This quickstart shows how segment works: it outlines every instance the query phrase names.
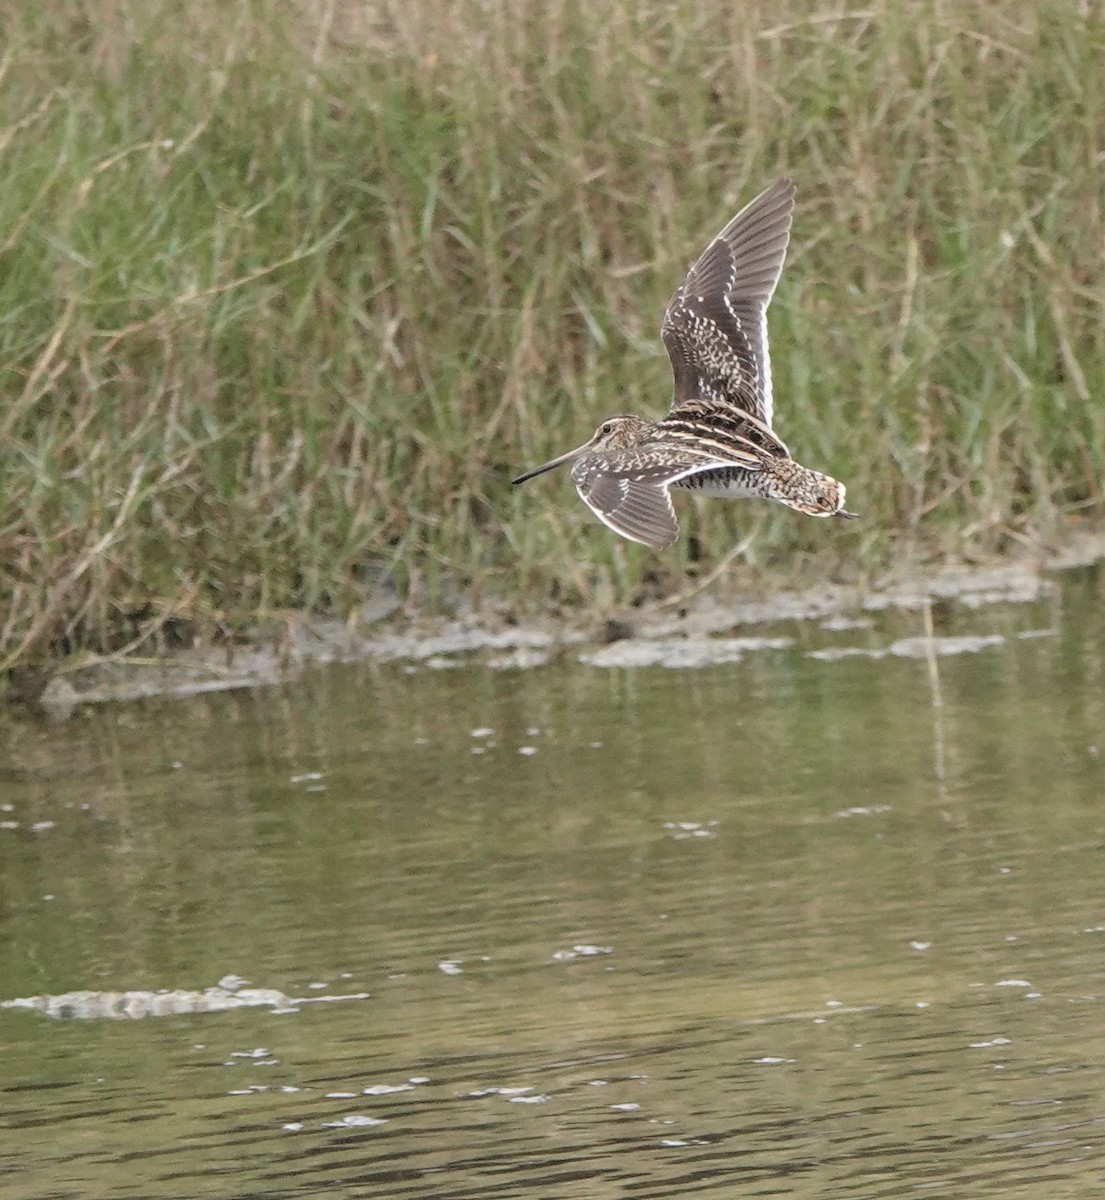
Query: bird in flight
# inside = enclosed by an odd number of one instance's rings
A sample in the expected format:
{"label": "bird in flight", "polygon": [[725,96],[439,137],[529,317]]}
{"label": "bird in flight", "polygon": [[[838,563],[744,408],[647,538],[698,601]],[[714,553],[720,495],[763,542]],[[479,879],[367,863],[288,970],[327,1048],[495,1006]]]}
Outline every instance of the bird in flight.
{"label": "bird in flight", "polygon": [[669,415],[654,423],[632,414],[607,418],[587,443],[514,478],[516,485],[571,461],[571,476],[582,499],[606,525],[625,538],[656,548],[668,547],[678,537],[678,523],[668,489],[674,487],[713,496],[770,498],[807,515],[855,517],[844,509],[846,486],[831,477],[798,464],[772,428],[773,402],[766,311],[781,274],[792,222],[795,188],[785,177],[768,188],[742,209],[712,241],[671,298],[661,324],[661,336],[674,370],[674,395]]}

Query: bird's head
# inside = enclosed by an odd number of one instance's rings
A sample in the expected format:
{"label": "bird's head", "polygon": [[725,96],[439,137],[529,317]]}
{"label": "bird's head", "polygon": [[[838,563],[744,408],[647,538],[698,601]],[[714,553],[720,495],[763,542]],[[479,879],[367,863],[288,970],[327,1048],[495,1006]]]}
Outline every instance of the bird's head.
{"label": "bird's head", "polygon": [[646,438],[651,426],[648,421],[633,415],[618,415],[609,418],[600,425],[591,439],[582,445],[514,478],[511,482],[516,485],[563,464],[570,462],[588,452],[606,449],[627,449],[641,444]]}

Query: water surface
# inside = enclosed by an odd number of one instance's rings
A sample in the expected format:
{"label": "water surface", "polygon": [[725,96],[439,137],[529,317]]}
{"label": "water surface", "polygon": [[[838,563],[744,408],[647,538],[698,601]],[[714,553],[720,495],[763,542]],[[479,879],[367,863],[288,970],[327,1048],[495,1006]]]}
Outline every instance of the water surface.
{"label": "water surface", "polygon": [[[296,687],[86,709],[60,725],[3,713],[0,790],[0,1000],[90,992],[57,1020],[27,1008],[0,1008],[0,1182],[5,1198],[378,1196],[383,1197],[939,1196],[1094,1197],[1105,1174],[1105,624],[1100,571],[1068,573],[1059,594],[1036,603],[935,610],[933,642],[918,611],[887,613],[856,629],[783,624],[752,630],[783,643],[705,669],[610,668],[569,661],[529,671],[389,665],[318,670]],[[127,1020],[86,1015],[127,1006],[108,992],[199,992],[220,982],[277,990],[293,1003]]]}

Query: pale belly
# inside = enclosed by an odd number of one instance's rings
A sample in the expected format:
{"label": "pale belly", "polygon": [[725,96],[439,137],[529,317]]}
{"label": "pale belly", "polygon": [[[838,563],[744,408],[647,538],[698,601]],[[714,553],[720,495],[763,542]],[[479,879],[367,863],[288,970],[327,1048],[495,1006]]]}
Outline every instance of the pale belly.
{"label": "pale belly", "polygon": [[734,498],[763,496],[765,480],[762,473],[744,471],[737,469],[719,469],[686,477],[672,486],[692,491],[700,495]]}

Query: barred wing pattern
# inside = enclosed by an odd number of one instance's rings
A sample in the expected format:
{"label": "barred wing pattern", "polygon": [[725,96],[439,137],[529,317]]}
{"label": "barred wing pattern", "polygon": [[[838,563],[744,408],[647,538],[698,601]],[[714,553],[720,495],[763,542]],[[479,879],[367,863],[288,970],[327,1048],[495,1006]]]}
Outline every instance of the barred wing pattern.
{"label": "barred wing pattern", "polygon": [[661,336],[672,363],[674,375],[673,411],[688,401],[702,401],[725,409],[747,411],[770,429],[773,415],[771,374],[765,314],[781,273],[792,223],[795,188],[785,177],[767,189],[737,214],[706,249],[673,296],[662,320]]}
{"label": "barred wing pattern", "polygon": [[604,524],[626,538],[659,549],[672,544],[678,536],[679,527],[668,489],[673,483],[699,472],[728,465],[726,459],[690,448],[645,447],[637,451],[595,451],[582,455],[573,466],[571,474],[579,495]]}

